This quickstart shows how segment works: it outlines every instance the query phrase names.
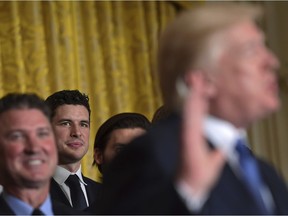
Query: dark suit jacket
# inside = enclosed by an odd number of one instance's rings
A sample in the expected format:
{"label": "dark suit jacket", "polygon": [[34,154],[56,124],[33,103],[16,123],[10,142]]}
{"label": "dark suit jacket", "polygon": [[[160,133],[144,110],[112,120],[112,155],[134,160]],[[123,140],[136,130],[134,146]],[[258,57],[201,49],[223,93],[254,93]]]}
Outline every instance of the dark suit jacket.
{"label": "dark suit jacket", "polygon": [[[65,205],[54,200],[50,200],[52,201],[52,205],[53,211],[55,215],[68,215],[83,214],[82,212],[78,211],[74,212],[76,211],[70,207],[68,207]],[[0,215],[15,215],[15,214],[6,202],[3,197],[4,196],[0,196]]]}
{"label": "dark suit jacket", "polygon": [[[135,140],[127,146],[127,149],[117,156],[103,177],[103,196],[98,208],[95,208],[94,214],[190,214],[176,191],[173,183],[179,159],[180,125],[181,119],[176,115],[172,115],[169,119],[152,128],[147,134]],[[223,169],[219,179],[212,190],[208,199],[200,212],[192,212],[198,214],[257,214],[259,213],[254,202],[242,182],[236,176],[227,163]],[[272,167],[266,163],[257,159],[262,177],[272,194],[276,207],[275,214],[288,214],[288,192],[285,184]]]}
{"label": "dark suit jacket", "polygon": [[[84,182],[88,185],[86,185],[86,190],[89,204],[93,203],[97,200],[95,199],[100,196],[100,192],[101,184],[94,181],[82,175],[83,177]],[[69,200],[66,197],[64,193],[57,182],[52,178],[51,180],[50,189],[51,198],[54,200],[56,200],[61,203],[65,204],[67,206],[71,207]]]}

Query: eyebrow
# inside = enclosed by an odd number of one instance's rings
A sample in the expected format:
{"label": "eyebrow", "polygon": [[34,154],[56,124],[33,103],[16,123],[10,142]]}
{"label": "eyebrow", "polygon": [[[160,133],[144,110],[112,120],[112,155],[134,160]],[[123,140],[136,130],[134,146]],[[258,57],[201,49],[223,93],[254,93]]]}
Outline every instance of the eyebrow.
{"label": "eyebrow", "polygon": [[70,119],[60,119],[56,122],[61,122],[65,121],[72,122],[72,120]]}
{"label": "eyebrow", "polygon": [[[65,119],[60,119],[56,122],[58,123],[63,122],[75,122],[73,120],[64,118]],[[86,123],[90,125],[90,120],[80,120],[80,123]]]}
{"label": "eyebrow", "polygon": [[[11,130],[7,131],[6,135],[10,135],[9,134],[17,132],[24,133],[28,131],[29,131],[29,130],[21,128],[15,128],[13,129],[14,128],[10,129]],[[37,131],[41,130],[45,130],[52,131],[51,127],[47,126],[41,126],[37,128],[34,129]]]}

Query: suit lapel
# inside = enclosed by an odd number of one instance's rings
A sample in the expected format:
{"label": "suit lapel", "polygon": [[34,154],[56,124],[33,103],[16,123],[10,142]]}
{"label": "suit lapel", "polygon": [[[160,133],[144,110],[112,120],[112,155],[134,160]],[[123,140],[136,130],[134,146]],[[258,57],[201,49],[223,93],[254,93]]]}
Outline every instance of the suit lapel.
{"label": "suit lapel", "polygon": [[53,199],[58,200],[58,201],[63,203],[68,206],[72,206],[71,205],[69,201],[66,197],[64,193],[57,182],[52,178],[51,179],[50,190],[50,194],[52,198]]}
{"label": "suit lapel", "polygon": [[211,192],[210,196],[206,203],[201,214],[220,214],[218,215],[225,214],[259,214],[258,210],[255,206],[254,201],[247,190],[244,185],[235,174],[228,164],[227,162],[224,167],[221,175],[217,183]]}
{"label": "suit lapel", "polygon": [[288,206],[287,202],[288,198],[288,192],[286,184],[285,184],[277,173],[274,168],[267,164],[262,162],[263,161],[258,160],[258,162],[262,177],[266,185],[269,189],[271,193],[275,206],[276,207],[275,214],[288,214]]}
{"label": "suit lapel", "polygon": [[85,185],[86,192],[89,205],[94,202],[98,194],[97,192],[98,192],[90,181],[91,181],[90,179],[86,177],[82,174],[83,181],[88,185]]}
{"label": "suit lapel", "polygon": [[4,199],[2,195],[0,195],[0,214],[3,215],[15,215],[15,213],[10,208]]}

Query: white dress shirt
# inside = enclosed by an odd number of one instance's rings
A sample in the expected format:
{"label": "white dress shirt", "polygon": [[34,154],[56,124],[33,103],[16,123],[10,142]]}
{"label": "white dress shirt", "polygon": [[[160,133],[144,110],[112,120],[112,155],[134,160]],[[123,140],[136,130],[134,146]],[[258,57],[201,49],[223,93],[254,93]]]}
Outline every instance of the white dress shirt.
{"label": "white dress shirt", "polygon": [[64,168],[60,166],[57,166],[56,170],[53,177],[56,182],[57,182],[64,193],[72,206],[72,201],[69,187],[65,182],[69,176],[75,174],[79,177],[81,188],[84,194],[85,199],[88,207],[89,205],[89,204],[86,190],[85,185],[88,185],[84,182],[81,171],[81,165],[80,167],[77,171],[76,173],[73,173]]}

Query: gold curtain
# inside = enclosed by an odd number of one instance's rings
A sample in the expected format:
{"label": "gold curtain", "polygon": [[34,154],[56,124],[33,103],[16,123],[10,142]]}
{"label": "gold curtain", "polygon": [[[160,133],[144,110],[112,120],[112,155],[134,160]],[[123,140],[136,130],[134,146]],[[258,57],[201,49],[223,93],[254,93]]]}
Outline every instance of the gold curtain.
{"label": "gold curtain", "polygon": [[9,92],[35,92],[44,98],[56,91],[67,89],[77,89],[88,94],[92,111],[91,122],[90,148],[82,163],[84,174],[98,181],[99,174],[92,165],[93,145],[96,131],[102,122],[112,115],[121,112],[130,111],[139,112],[151,118],[154,112],[161,104],[161,97],[158,86],[158,79],[155,72],[155,66],[157,43],[159,34],[168,21],[173,18],[181,6],[176,2],[154,1],[24,1],[0,1],[0,97]]}
{"label": "gold curtain", "polygon": [[[119,112],[130,111],[141,112],[150,119],[154,112],[161,104],[161,97],[158,87],[158,79],[155,72],[156,68],[156,52],[159,34],[165,26],[175,15],[178,11],[195,5],[199,2],[183,1],[0,1],[0,97],[9,92],[36,92],[41,96],[45,98],[53,92],[64,89],[77,89],[89,95],[92,112],[91,123],[90,148],[82,163],[84,174],[99,181],[99,174],[92,165],[93,147],[95,133],[102,122],[112,115]],[[282,65],[280,72],[282,84],[281,96],[283,105],[280,111],[268,119],[253,126],[249,131],[252,148],[255,153],[266,158],[276,165],[288,180],[288,160],[286,156],[288,149],[288,121],[287,110],[288,106],[287,93],[288,89],[287,80],[287,33],[286,25],[288,4],[284,2],[257,2],[263,6],[267,14],[263,25],[268,37],[268,43],[280,58]]]}

